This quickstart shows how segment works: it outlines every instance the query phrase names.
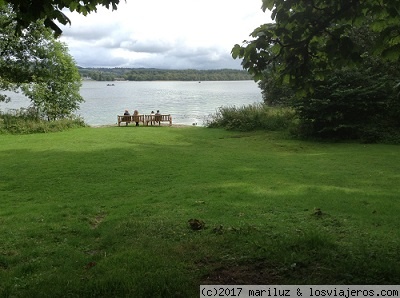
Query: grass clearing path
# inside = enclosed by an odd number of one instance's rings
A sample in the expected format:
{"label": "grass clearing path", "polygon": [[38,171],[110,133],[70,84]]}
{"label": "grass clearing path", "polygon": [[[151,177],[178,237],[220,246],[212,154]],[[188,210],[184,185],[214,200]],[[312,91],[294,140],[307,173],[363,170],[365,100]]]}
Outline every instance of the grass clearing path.
{"label": "grass clearing path", "polygon": [[[27,135],[0,135],[0,297],[61,297],[66,296],[87,297],[198,297],[199,284],[400,284],[400,275],[400,147],[387,145],[341,144],[315,143],[286,139],[275,133],[260,132],[242,133],[195,127],[130,127],[81,128],[59,133]],[[198,231],[190,230],[188,219],[204,220],[206,228]]]}

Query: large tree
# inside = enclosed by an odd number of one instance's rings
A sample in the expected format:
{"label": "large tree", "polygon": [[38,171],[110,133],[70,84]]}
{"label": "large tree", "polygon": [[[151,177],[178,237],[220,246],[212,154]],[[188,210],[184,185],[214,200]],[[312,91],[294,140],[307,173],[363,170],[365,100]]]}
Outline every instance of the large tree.
{"label": "large tree", "polygon": [[[45,27],[42,20],[36,21],[23,30],[21,35],[15,35],[14,29],[16,21],[14,19],[15,14],[10,6],[0,6],[0,89],[5,90],[15,90],[20,87],[30,99],[34,107],[43,115],[50,119],[62,118],[71,114],[83,100],[79,93],[79,88],[81,84],[81,78],[73,58],[69,55],[67,47],[55,39],[50,29]],[[0,95],[0,101],[5,100],[9,100],[9,98]]]}
{"label": "large tree", "polygon": [[232,51],[234,58],[239,57],[243,59],[242,65],[259,80],[265,102],[269,104],[289,104],[296,109],[300,122],[300,134],[309,136],[328,138],[359,138],[369,141],[388,140],[399,128],[399,98],[394,94],[396,83],[399,79],[400,41],[400,0],[372,0],[359,1],[355,0],[263,0],[264,8],[272,9],[272,16],[276,23],[262,25],[252,33],[253,40],[245,41],[243,45],[236,45]]}
{"label": "large tree", "polygon": [[17,32],[21,32],[22,30],[38,20],[44,20],[45,26],[50,28],[58,35],[62,33],[62,31],[55,22],[56,21],[64,25],[71,23],[68,17],[63,13],[63,9],[67,9],[72,12],[75,11],[86,16],[89,12],[94,12],[98,9],[96,7],[100,5],[116,10],[120,0],[0,0],[0,5],[9,4],[15,13],[14,19],[16,22],[16,28]]}
{"label": "large tree", "polygon": [[[18,35],[15,35],[15,29],[16,21],[13,21],[15,14],[9,6],[0,6],[0,90],[12,90],[18,88],[21,84],[40,80],[43,81],[50,76],[48,69],[42,62],[46,57],[47,54],[46,49],[47,45],[53,41],[52,32],[43,26],[43,22],[38,21],[31,24]],[[6,98],[0,96],[0,101]]]}
{"label": "large tree", "polygon": [[81,84],[81,78],[79,72],[73,59],[68,53],[67,46],[53,39],[46,48],[47,56],[42,62],[42,66],[46,67],[50,75],[45,81],[41,80],[37,82],[22,85],[22,89],[25,95],[30,98],[33,106],[39,113],[43,117],[45,117],[49,120],[55,120],[69,116],[80,107],[79,105],[83,100],[79,92]]}
{"label": "large tree", "polygon": [[242,65],[246,69],[258,79],[262,78],[264,70],[271,65],[288,81],[304,86],[310,76],[323,78],[326,71],[342,65],[361,61],[364,53],[349,36],[352,28],[366,26],[376,34],[375,42],[369,52],[388,60],[398,62],[400,58],[400,0],[394,0],[263,0],[263,11],[271,10],[274,23],[262,25],[254,30],[251,35],[253,39],[249,41],[244,41],[242,45],[235,45],[232,51],[233,58],[243,58]]}

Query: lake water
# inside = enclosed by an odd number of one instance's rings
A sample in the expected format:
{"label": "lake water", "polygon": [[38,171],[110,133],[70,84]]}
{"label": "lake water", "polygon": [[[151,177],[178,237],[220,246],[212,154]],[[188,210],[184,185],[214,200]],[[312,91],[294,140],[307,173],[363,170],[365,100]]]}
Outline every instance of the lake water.
{"label": "lake water", "polygon": [[[250,104],[262,102],[261,91],[255,81],[204,81],[200,82],[162,81],[149,81],[143,82],[121,81],[111,82],[83,81],[80,93],[85,100],[80,106],[80,110],[76,113],[83,117],[86,123],[93,126],[116,124],[118,115],[122,115],[126,108],[132,113],[136,109],[142,114],[148,114],[152,111],[160,110],[161,114],[171,114],[173,118],[173,123],[189,125],[196,123],[203,126],[205,117],[216,112],[220,106],[234,106],[239,107]],[[6,93],[12,95],[12,101],[6,104],[0,102],[0,110],[12,109],[29,106],[29,100],[20,94]],[[115,84],[109,87],[108,84]]]}

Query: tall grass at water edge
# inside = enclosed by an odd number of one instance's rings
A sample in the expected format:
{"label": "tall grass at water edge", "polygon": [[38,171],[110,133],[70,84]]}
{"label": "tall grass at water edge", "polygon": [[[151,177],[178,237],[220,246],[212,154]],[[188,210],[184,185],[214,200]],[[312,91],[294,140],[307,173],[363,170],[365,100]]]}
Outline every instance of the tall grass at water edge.
{"label": "tall grass at water edge", "polygon": [[86,126],[83,119],[77,116],[72,115],[68,117],[54,121],[48,121],[43,119],[32,113],[28,110],[24,109],[18,109],[11,112],[4,113],[0,111],[0,134],[30,134],[37,133],[58,132],[74,128],[82,127]]}
{"label": "tall grass at water edge", "polygon": [[261,130],[278,131],[289,130],[296,125],[296,118],[295,111],[292,109],[284,107],[270,107],[261,103],[258,104],[246,105],[240,107],[232,106],[219,107],[215,114],[209,115],[205,125],[212,128],[224,128],[229,130],[248,131],[256,130],[260,129]]}
{"label": "tall grass at water edge", "polygon": [[[284,139],[276,132],[232,132],[219,129],[126,126],[102,128],[83,128],[48,134],[22,135],[0,135],[0,297],[198,297],[199,284],[400,284],[400,229],[398,217],[400,210],[399,146],[314,143]],[[193,230],[188,222],[192,218],[206,223],[198,230]]]}

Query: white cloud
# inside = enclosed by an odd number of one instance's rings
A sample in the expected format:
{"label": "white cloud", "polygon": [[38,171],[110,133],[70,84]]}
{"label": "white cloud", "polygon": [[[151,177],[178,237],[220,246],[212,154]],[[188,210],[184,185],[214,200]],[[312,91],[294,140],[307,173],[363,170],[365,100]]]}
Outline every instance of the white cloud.
{"label": "white cloud", "polygon": [[75,59],[78,65],[85,67],[149,67],[175,69],[196,68],[201,69],[240,68],[240,61],[232,59],[230,53],[233,45],[249,38],[249,34],[261,24],[271,22],[269,13],[264,13],[261,9],[262,0],[160,0],[129,0],[129,3],[121,1],[116,12],[99,7],[97,13],[90,14],[85,17],[76,13],[65,12],[72,22],[71,26],[62,27],[63,33],[61,40],[67,44],[71,54]]}

